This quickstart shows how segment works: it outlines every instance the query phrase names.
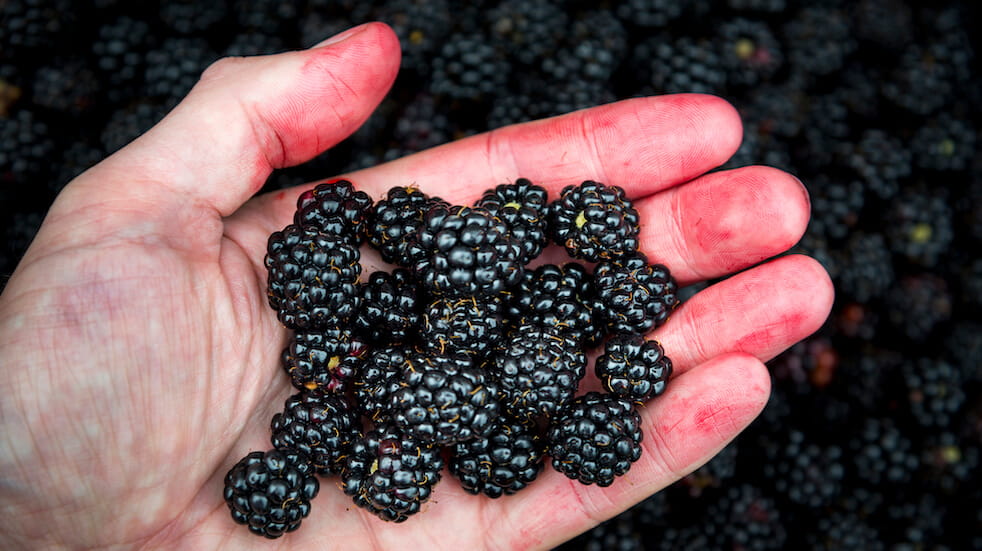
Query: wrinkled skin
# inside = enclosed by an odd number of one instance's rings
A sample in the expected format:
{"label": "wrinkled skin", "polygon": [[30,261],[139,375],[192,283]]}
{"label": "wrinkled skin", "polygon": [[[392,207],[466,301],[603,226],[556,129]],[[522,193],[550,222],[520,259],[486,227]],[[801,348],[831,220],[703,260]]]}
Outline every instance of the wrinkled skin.
{"label": "wrinkled skin", "polygon": [[[766,262],[700,291],[655,332],[677,369],[666,393],[644,408],[644,454],[628,474],[608,488],[582,486],[549,469],[525,492],[497,500],[465,494],[451,479],[442,482],[420,515],[401,525],[387,524],[358,509],[327,479],[301,529],[275,542],[264,541],[232,522],[221,496],[224,473],[250,450],[269,449],[269,420],[292,392],[277,363],[288,334],[265,302],[263,257],[267,235],[289,223],[300,188],[253,197],[273,169],[301,163],[342,140],[364,121],[392,84],[399,64],[398,40],[387,26],[370,23],[331,45],[273,56],[222,60],[207,70],[185,101],[151,131],[69,184],[53,205],[38,235],[0,298],[0,513],[4,519],[0,545],[3,549],[73,547],[362,549],[367,548],[546,548],[622,511],[707,461],[757,415],[769,397],[769,378],[763,363],[819,327],[831,308],[832,288],[825,271],[811,258],[793,255]],[[736,151],[743,132],[734,108],[714,96],[682,95],[634,99],[476,136],[346,176],[377,199],[390,186],[411,184],[458,203],[475,201],[485,189],[526,176],[555,194],[565,185],[591,179],[625,187],[642,216],[641,247],[653,260],[670,266],[681,286],[741,270],[789,249],[806,229],[809,206],[802,183],[775,168],[753,167],[706,174]],[[367,272],[380,266],[376,258],[366,257]]]}

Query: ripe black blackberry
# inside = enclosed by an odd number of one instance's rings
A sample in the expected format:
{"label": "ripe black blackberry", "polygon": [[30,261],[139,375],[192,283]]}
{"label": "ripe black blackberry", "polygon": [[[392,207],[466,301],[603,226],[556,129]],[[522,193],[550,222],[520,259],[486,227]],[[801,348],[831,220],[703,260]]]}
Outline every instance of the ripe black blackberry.
{"label": "ripe black blackberry", "polygon": [[499,94],[507,88],[508,77],[511,67],[506,58],[491,40],[481,30],[467,32],[459,31],[447,37],[432,62],[432,74],[429,87],[433,94],[456,100],[484,100]]}
{"label": "ripe black blackberry", "polygon": [[169,28],[180,34],[192,34],[205,32],[225,20],[228,15],[228,5],[226,0],[221,0],[210,2],[199,2],[195,0],[169,0],[160,4],[159,11],[159,17]]}
{"label": "ripe black blackberry", "polygon": [[931,273],[909,273],[898,279],[897,283],[890,288],[886,294],[884,308],[886,320],[906,338],[913,342],[924,343],[940,328],[951,319],[954,307],[951,294],[946,280]]}
{"label": "ripe black blackberry", "polygon": [[322,330],[297,331],[282,354],[282,363],[284,371],[288,374],[294,387],[302,391],[336,394],[343,394],[359,374],[364,364],[367,351],[366,343],[356,337],[347,329],[326,329]]}
{"label": "ripe black blackberry", "polygon": [[727,82],[732,86],[754,87],[771,79],[783,64],[783,53],[780,45],[767,24],[762,22],[743,18],[736,18],[722,24],[719,29],[719,43],[721,60],[727,71]]}
{"label": "ripe black blackberry", "polygon": [[310,501],[318,494],[319,485],[314,468],[305,455],[295,450],[275,450],[251,452],[230,469],[225,478],[224,497],[234,521],[247,526],[252,533],[272,539],[297,529],[310,511]]}
{"label": "ripe black blackberry", "polygon": [[976,153],[977,134],[975,127],[966,120],[948,113],[943,113],[925,123],[912,138],[910,146],[915,156],[915,164],[920,168],[938,171],[960,171],[968,169],[972,164],[972,156]]}
{"label": "ripe black blackberry", "polygon": [[640,335],[631,333],[613,335],[605,344],[604,352],[596,361],[595,372],[606,390],[613,394],[638,403],[642,403],[663,393],[666,388],[673,369],[671,360],[666,356],[662,347],[657,341],[646,339]]}
{"label": "ripe black blackberry", "polygon": [[910,438],[896,426],[892,419],[885,417],[867,417],[862,422],[856,435],[848,440],[851,459],[858,479],[885,490],[888,485],[906,486],[913,478],[920,465],[920,460]]}
{"label": "ripe black blackberry", "polygon": [[534,427],[503,417],[498,420],[497,427],[483,438],[478,438],[456,444],[453,448],[448,463],[449,470],[461,483],[465,491],[472,494],[483,494],[492,498],[513,494],[525,488],[535,480],[543,468],[544,446]]}
{"label": "ripe black blackberry", "polygon": [[300,195],[297,201],[297,208],[294,218],[294,224],[309,229],[346,238],[355,247],[364,240],[363,225],[373,204],[370,197],[364,192],[355,190],[353,184],[345,179],[320,184]]}
{"label": "ripe black blackberry", "polygon": [[462,352],[474,358],[481,358],[494,349],[504,336],[504,320],[502,316],[501,300],[495,297],[468,298],[437,298],[424,309],[420,331],[421,348],[439,354]]}
{"label": "ripe black blackberry", "polygon": [[482,208],[441,205],[430,207],[424,216],[423,223],[409,249],[409,256],[415,259],[414,271],[421,285],[434,296],[453,297],[478,297],[495,295],[514,287],[521,280],[524,270],[521,247],[513,237],[504,221]]}
{"label": "ripe black blackberry", "polygon": [[886,232],[891,250],[902,255],[911,261],[928,268],[934,268],[948,251],[955,236],[952,221],[953,213],[945,194],[936,190],[927,190],[916,188],[909,188],[895,198],[891,203],[885,217],[886,225]]}
{"label": "ripe black blackberry", "polygon": [[449,0],[390,0],[378,5],[372,19],[388,23],[399,38],[402,54],[401,69],[412,71],[420,75],[431,75],[430,67],[434,56],[453,29],[457,14],[451,7]]}
{"label": "ripe black blackberry", "polygon": [[382,345],[396,345],[408,343],[415,337],[421,319],[418,288],[409,271],[399,268],[390,272],[374,272],[367,281],[360,286],[361,306],[352,323],[356,332],[371,342]]}
{"label": "ripe black blackberry", "polygon": [[640,229],[638,213],[622,188],[588,180],[578,185],[565,186],[559,197],[550,207],[550,233],[555,242],[563,246],[572,257],[594,262],[605,260],[614,260],[637,252]]}
{"label": "ripe black blackberry", "polygon": [[440,480],[444,463],[438,446],[422,442],[406,434],[394,425],[384,423],[376,426],[353,444],[345,462],[341,477],[343,491],[353,498],[354,503],[387,521],[402,522],[420,511],[420,506],[428,500],[434,487]]}
{"label": "ripe black blackberry", "polygon": [[862,304],[881,296],[893,285],[896,279],[892,256],[883,235],[879,233],[869,233],[860,231],[853,234],[847,241],[842,250],[842,262],[840,268],[834,276],[839,288],[847,296],[851,296]]}
{"label": "ripe black blackberry", "polygon": [[966,402],[966,396],[960,371],[951,364],[946,361],[929,357],[911,358],[903,364],[901,372],[907,397],[908,408],[915,425],[930,430],[935,430],[950,426],[959,415]]}
{"label": "ripe black blackberry", "polygon": [[366,229],[370,244],[379,251],[384,261],[407,267],[413,266],[414,260],[409,254],[408,248],[422,224],[424,215],[433,205],[448,204],[438,197],[430,197],[414,187],[394,187],[389,189],[386,198],[378,201],[375,205],[374,212]]}
{"label": "ripe black blackberry", "polygon": [[339,474],[343,465],[343,460],[353,441],[361,436],[361,424],[358,416],[341,396],[304,391],[290,396],[286,401],[283,410],[271,419],[271,440],[274,448],[282,450],[296,450],[305,454],[318,474]]}
{"label": "ripe black blackberry", "polygon": [[687,36],[676,38],[670,35],[660,35],[641,42],[632,53],[631,62],[638,79],[639,88],[644,92],[663,94],[691,92],[720,94],[726,89],[726,71],[715,44],[708,41]]}
{"label": "ripe black blackberry", "polygon": [[574,397],[580,381],[585,375],[587,359],[580,345],[556,327],[538,326],[520,326],[514,330],[502,345],[488,369],[499,385],[501,406],[512,418],[525,422],[555,415]]}
{"label": "ripe black blackberry", "polygon": [[397,116],[392,132],[392,143],[385,152],[384,159],[389,160],[397,159],[453,140],[455,135],[457,122],[448,116],[447,107],[431,94],[420,94],[406,105]]}
{"label": "ripe black blackberry", "polygon": [[357,287],[361,271],[359,250],[342,237],[305,229],[291,224],[281,231],[275,232],[269,237],[265,265],[268,271],[267,294],[270,306],[276,311],[279,319],[286,326],[293,329],[330,329],[342,327],[356,314],[361,302]]}
{"label": "ripe black blackberry", "polygon": [[76,23],[78,11],[70,0],[7,0],[0,5],[0,28],[5,29],[2,37],[3,57],[27,59],[38,59],[39,54],[59,48],[64,49],[77,29]]}
{"label": "ripe black blackberry", "polygon": [[809,189],[812,206],[812,216],[807,229],[811,232],[816,232],[828,240],[839,240],[847,238],[859,223],[862,210],[865,204],[865,196],[862,183],[857,180],[842,181],[833,179],[825,175],[819,175],[809,181]]}
{"label": "ripe black blackberry", "polygon": [[828,514],[824,514],[817,519],[816,529],[805,534],[805,538],[809,549],[817,551],[834,551],[846,549],[852,549],[868,551],[884,551],[888,548],[884,542],[887,538],[879,529],[868,520],[850,511],[832,510]]}
{"label": "ripe black blackberry", "polygon": [[840,494],[845,474],[841,449],[834,445],[823,446],[813,441],[811,437],[795,428],[788,433],[785,443],[771,443],[765,448],[766,461],[764,465],[764,475],[774,482],[775,489],[792,503],[811,508],[823,507],[832,503]]}
{"label": "ripe black blackberry", "polygon": [[682,16],[684,12],[685,3],[668,0],[630,0],[618,3],[615,14],[627,24],[644,28],[665,27]]}
{"label": "ripe black blackberry", "polygon": [[663,324],[679,302],[676,294],[678,287],[667,267],[659,264],[649,264],[644,254],[639,254],[621,259],[617,262],[602,262],[594,269],[594,282],[597,294],[608,329],[610,333],[632,333],[643,334]]}
{"label": "ripe black blackberry", "polygon": [[848,57],[856,48],[856,43],[847,14],[833,7],[815,6],[802,8],[797,15],[786,23],[783,28],[785,41],[789,46],[788,59],[791,66],[810,75],[829,75],[842,68]]}
{"label": "ripe black blackberry", "polygon": [[73,116],[81,116],[87,114],[97,103],[101,96],[100,83],[96,74],[90,69],[88,64],[72,58],[64,59],[59,58],[36,70],[31,97],[36,105]]}
{"label": "ripe black blackberry", "polygon": [[206,68],[219,57],[204,38],[194,37],[174,37],[164,40],[159,46],[147,52],[144,82],[144,93],[163,102],[169,107],[176,105],[192,88]]}
{"label": "ripe black blackberry", "polygon": [[401,376],[404,370],[411,367],[410,363],[418,354],[414,349],[403,346],[393,346],[371,350],[353,384],[354,394],[353,403],[360,412],[374,422],[378,423],[390,419],[391,415],[389,404],[393,393],[400,388]]}
{"label": "ripe black blackberry", "polygon": [[617,18],[606,10],[593,10],[580,13],[569,29],[565,43],[552,55],[542,58],[540,69],[543,76],[552,81],[592,81],[606,83],[622,63],[628,48],[625,29]]}
{"label": "ripe black blackberry", "polygon": [[890,75],[881,85],[881,92],[886,99],[895,105],[916,115],[924,116],[934,113],[948,103],[958,89],[959,77],[971,64],[971,49],[964,42],[955,40],[937,40],[929,43],[915,42],[907,45]]}
{"label": "ripe black blackberry", "polygon": [[706,523],[706,534],[711,543],[710,548],[717,549],[751,549],[760,551],[785,549],[787,534],[780,512],[780,507],[761,489],[753,485],[745,483],[726,488],[708,507],[705,517],[711,521]]}
{"label": "ripe black blackberry", "polygon": [[896,195],[903,180],[910,176],[912,171],[912,157],[910,151],[897,139],[885,131],[878,129],[871,129],[863,132],[859,141],[849,153],[845,161],[849,166],[857,171],[872,191],[882,199],[891,199]]}
{"label": "ripe black blackberry", "polygon": [[0,183],[27,185],[31,179],[44,178],[55,147],[48,125],[29,109],[18,109],[10,117],[3,119],[3,123],[0,127]]}
{"label": "ripe black blackberry", "polygon": [[564,38],[564,32],[568,27],[568,17],[566,11],[551,0],[504,0],[488,10],[487,21],[489,35],[497,42],[502,44],[509,57],[524,65],[533,65],[552,54],[558,49]]}
{"label": "ripe black blackberry", "polygon": [[523,255],[521,262],[525,265],[540,254],[548,242],[547,228],[548,212],[548,197],[545,189],[524,178],[518,178],[514,184],[503,184],[485,192],[475,205],[483,208],[506,223],[513,237],[521,246]]}
{"label": "ripe black blackberry", "polygon": [[599,319],[600,309],[594,288],[592,275],[582,265],[571,262],[561,266],[550,264],[542,265],[534,271],[527,271],[521,283],[513,290],[508,309],[508,318],[516,325],[527,324],[558,328],[565,334],[588,347],[595,346],[605,334],[604,322]]}
{"label": "ripe black blackberry", "polygon": [[146,67],[146,54],[156,40],[148,22],[125,15],[108,21],[98,28],[98,36],[92,43],[92,53],[95,59],[94,66],[99,72],[105,84],[103,88],[112,103],[118,104],[136,97],[137,88],[142,84]]}
{"label": "ripe black blackberry", "polygon": [[399,388],[394,390],[389,398],[388,409],[393,421],[406,435],[421,441],[444,445],[462,442],[475,438],[484,438],[494,429],[499,419],[498,386],[486,371],[475,366],[469,355],[460,352],[440,354],[418,352],[411,355],[398,377]]}
{"label": "ripe black blackberry", "polygon": [[642,435],[640,416],[629,401],[612,395],[590,392],[573,400],[561,409],[558,415],[550,421],[547,436],[547,448],[554,468],[568,477],[584,484],[596,484],[602,487],[610,486],[616,477],[627,473],[632,463],[640,459]]}

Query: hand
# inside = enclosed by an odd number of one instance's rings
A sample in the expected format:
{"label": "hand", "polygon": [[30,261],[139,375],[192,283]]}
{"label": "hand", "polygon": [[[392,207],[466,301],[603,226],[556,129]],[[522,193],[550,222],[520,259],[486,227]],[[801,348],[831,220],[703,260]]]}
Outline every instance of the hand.
{"label": "hand", "polygon": [[[677,368],[670,390],[645,408],[644,454],[631,471],[608,488],[580,485],[547,467],[534,485],[517,495],[494,500],[464,493],[448,475],[421,514],[400,525],[388,524],[359,509],[327,478],[300,530],[274,543],[256,537],[232,521],[222,498],[223,476],[248,451],[269,449],[269,420],[293,391],[278,364],[288,334],[266,302],[263,260],[268,235],[289,223],[300,188],[252,198],[273,169],[303,163],[352,133],[368,116],[394,80],[399,62],[398,41],[385,25],[371,24],[351,30],[342,42],[274,56],[223,60],[210,67],[188,97],[154,129],[69,184],[53,205],[37,237],[0,298],[0,508],[5,522],[0,547],[97,546],[204,549],[289,548],[538,548],[552,546],[629,507],[707,461],[755,417],[768,399],[769,377],[763,363],[820,327],[831,308],[833,286],[819,264],[804,256],[787,256],[761,264],[699,292],[656,333]],[[735,110],[720,99],[695,94],[630,100],[482,134],[346,176],[378,199],[390,186],[411,184],[461,204],[475,200],[485,188],[524,176],[556,193],[566,184],[592,179],[627,188],[643,217],[641,245],[651,259],[669,265],[681,285],[742,270],[789,249],[802,235],[808,219],[808,197],[800,181],[775,169],[754,167],[704,174],[735,153],[743,132]]]}

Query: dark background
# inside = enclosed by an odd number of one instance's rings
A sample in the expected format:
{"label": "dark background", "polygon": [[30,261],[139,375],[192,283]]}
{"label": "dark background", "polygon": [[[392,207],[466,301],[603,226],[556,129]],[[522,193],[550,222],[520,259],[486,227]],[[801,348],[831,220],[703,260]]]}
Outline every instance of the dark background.
{"label": "dark background", "polygon": [[727,0],[593,2],[542,0],[468,2],[467,8],[447,1],[243,0],[132,2],[121,0],[0,0],[0,286],[13,270],[56,194],[71,178],[148,129],[189,90],[204,67],[222,55],[252,55],[306,47],[359,22],[379,19],[392,25],[404,44],[403,70],[390,96],[357,135],[305,166],[274,173],[266,189],[284,187],[371,165],[487,129],[632,96],[685,91],[712,92],[733,101],[745,119],[745,142],[728,167],[765,163],[791,171],[804,180],[812,196],[813,219],[798,249],[822,260],[836,282],[837,301],[826,327],[773,362],[774,394],[760,419],[710,463],[642,504],[566,545],[571,549],[982,549],[982,500],[979,465],[982,436],[982,326],[977,313],[982,305],[982,161],[978,152],[981,90],[973,31],[979,15],[974,2]]}

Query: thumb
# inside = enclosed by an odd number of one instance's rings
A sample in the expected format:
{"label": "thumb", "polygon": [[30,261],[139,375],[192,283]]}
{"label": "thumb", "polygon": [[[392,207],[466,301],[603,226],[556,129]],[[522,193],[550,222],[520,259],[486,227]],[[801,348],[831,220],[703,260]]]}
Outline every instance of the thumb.
{"label": "thumb", "polygon": [[369,23],[348,30],[308,50],[260,57],[221,59],[209,67],[187,97],[154,128],[67,186],[59,202],[72,203],[72,209],[107,200],[133,200],[164,216],[168,205],[186,208],[191,204],[211,209],[223,217],[230,214],[262,187],[273,169],[295,165],[311,159],[351,134],[365,121],[390,88],[396,76],[400,58],[398,40],[390,28],[380,23]]}

